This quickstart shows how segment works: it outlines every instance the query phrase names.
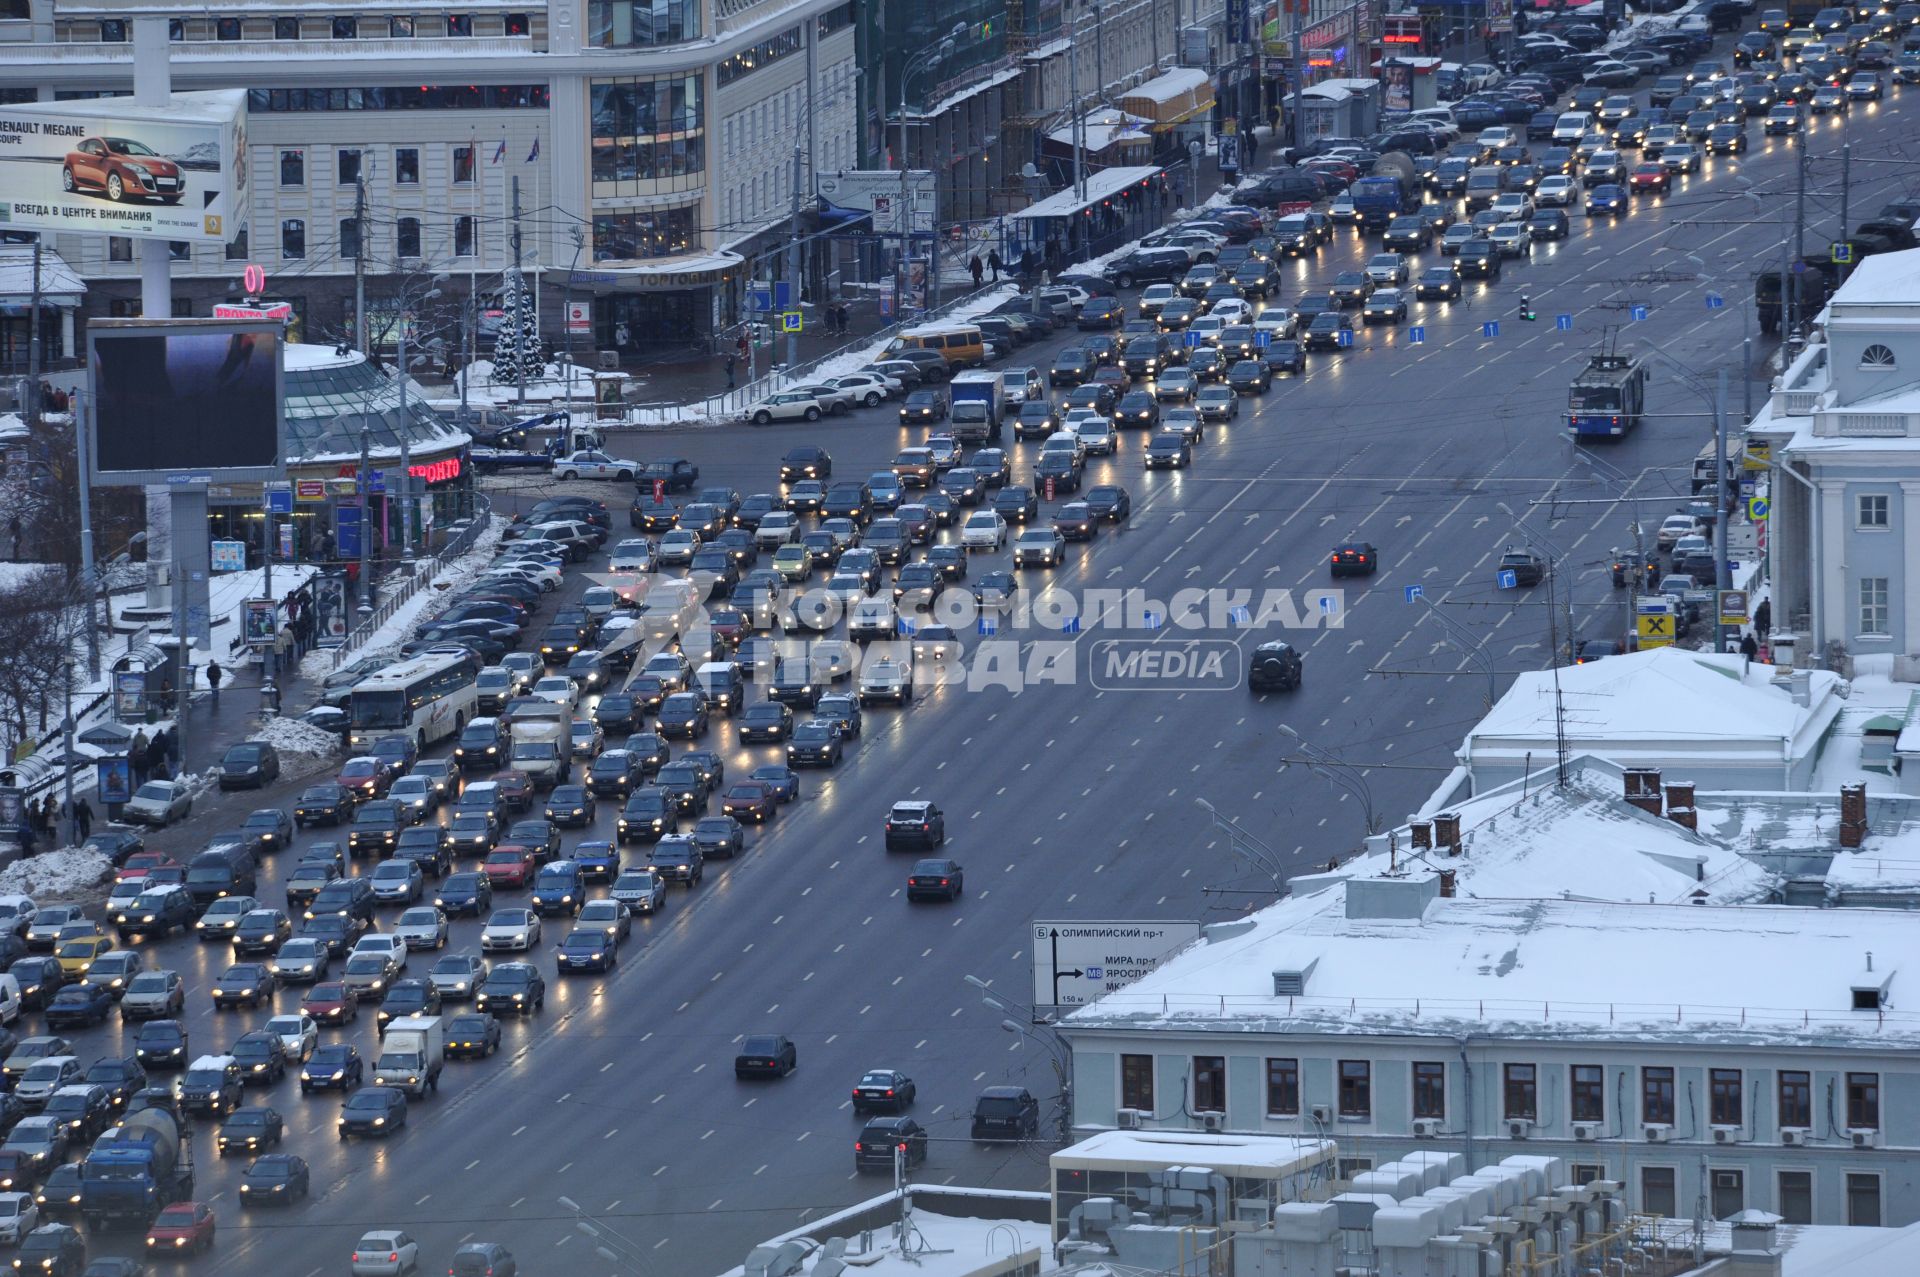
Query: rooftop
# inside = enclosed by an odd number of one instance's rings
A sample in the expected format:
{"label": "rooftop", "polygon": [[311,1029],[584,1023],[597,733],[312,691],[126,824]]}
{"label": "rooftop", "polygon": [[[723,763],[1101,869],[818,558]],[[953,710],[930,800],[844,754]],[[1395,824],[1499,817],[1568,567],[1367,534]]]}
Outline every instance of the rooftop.
{"label": "rooftop", "polygon": [[1900,305],[1909,307],[1920,303],[1920,249],[1867,255],[1852,268],[1846,280],[1828,301],[1830,307]]}
{"label": "rooftop", "polygon": [[1251,1179],[1280,1178],[1315,1168],[1333,1155],[1334,1146],[1331,1140],[1279,1136],[1204,1133],[1169,1130],[1115,1130],[1096,1133],[1065,1149],[1052,1153],[1048,1159],[1053,1170],[1123,1170],[1177,1166],[1202,1166],[1228,1177]]}

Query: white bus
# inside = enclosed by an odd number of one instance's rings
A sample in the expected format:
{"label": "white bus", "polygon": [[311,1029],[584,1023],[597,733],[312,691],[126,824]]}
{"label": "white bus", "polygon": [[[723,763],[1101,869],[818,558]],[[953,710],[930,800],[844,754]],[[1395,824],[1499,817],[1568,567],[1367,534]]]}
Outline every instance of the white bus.
{"label": "white bus", "polygon": [[348,700],[351,748],[362,751],[380,737],[399,734],[411,735],[421,747],[440,738],[456,735],[477,712],[476,681],[482,662],[471,652],[426,652],[371,674],[352,688]]}

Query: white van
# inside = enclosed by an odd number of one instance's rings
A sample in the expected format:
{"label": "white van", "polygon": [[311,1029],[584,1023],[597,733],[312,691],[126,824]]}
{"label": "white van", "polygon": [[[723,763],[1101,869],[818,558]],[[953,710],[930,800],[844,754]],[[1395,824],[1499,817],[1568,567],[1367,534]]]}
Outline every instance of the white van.
{"label": "white van", "polygon": [[1576,145],[1593,126],[1593,118],[1587,112],[1568,112],[1560,115],[1556,120],[1552,131],[1551,140],[1555,145]]}
{"label": "white van", "polygon": [[22,1009],[21,994],[18,980],[13,974],[0,974],[0,1025],[12,1025],[19,1017]]}
{"label": "white van", "polygon": [[857,600],[849,612],[848,637],[857,642],[891,639],[896,634],[895,605],[890,597],[882,595]]}

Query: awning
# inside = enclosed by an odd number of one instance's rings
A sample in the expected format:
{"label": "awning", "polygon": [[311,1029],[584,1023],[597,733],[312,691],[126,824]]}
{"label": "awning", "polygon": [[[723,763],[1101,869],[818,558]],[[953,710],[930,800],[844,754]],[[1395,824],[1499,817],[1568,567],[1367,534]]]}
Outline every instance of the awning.
{"label": "awning", "polygon": [[[1118,143],[1150,141],[1151,119],[1111,109],[1103,109],[1088,113],[1084,126],[1084,148],[1090,152],[1100,152]],[[1070,124],[1047,134],[1049,141],[1069,148],[1074,144],[1073,128]]]}
{"label": "awning", "polygon": [[[33,245],[0,244],[0,306],[29,306],[34,289]],[[64,307],[78,307],[86,293],[86,284],[58,253],[43,246],[40,256],[39,289],[43,304]]]}
{"label": "awning", "polygon": [[1156,132],[1184,122],[1210,111],[1214,104],[1213,82],[1207,71],[1196,68],[1184,68],[1165,73],[1129,90],[1119,98],[1118,104],[1121,111],[1150,120]]}
{"label": "awning", "polygon": [[623,264],[600,264],[591,269],[574,271],[572,282],[596,293],[674,291],[718,285],[725,282],[744,262],[742,255],[726,250]]}

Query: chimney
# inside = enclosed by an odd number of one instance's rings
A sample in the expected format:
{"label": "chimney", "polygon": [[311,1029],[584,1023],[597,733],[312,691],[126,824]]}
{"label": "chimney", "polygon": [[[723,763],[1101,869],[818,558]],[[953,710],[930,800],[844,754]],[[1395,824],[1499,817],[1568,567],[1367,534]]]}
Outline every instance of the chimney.
{"label": "chimney", "polygon": [[1450,869],[1440,870],[1440,898],[1452,898],[1456,896],[1457,871]]}
{"label": "chimney", "polygon": [[1697,830],[1697,812],[1690,804],[1686,806],[1670,806],[1667,812],[1667,818],[1673,822],[1689,830]]}
{"label": "chimney", "polygon": [[1868,829],[1866,784],[1862,782],[1842,786],[1840,792],[1840,819],[1839,842],[1843,849],[1858,849],[1863,845]]}
{"label": "chimney", "polygon": [[1811,703],[1811,682],[1812,672],[1808,670],[1795,670],[1791,675],[1789,681],[1789,691],[1795,706],[1809,707]]}
{"label": "chimney", "polygon": [[1624,797],[1627,802],[1654,816],[1662,815],[1661,773],[1658,769],[1644,768],[1628,768],[1623,771]]}
{"label": "chimney", "polygon": [[1461,843],[1460,814],[1456,812],[1437,814],[1433,822],[1433,835],[1437,845],[1446,848],[1450,856],[1460,855]]}
{"label": "chimney", "polygon": [[1665,784],[1665,802],[1669,819],[1677,819],[1674,814],[1676,810],[1681,808],[1692,809],[1694,805],[1695,789],[1694,783],[1689,781],[1676,781]]}
{"label": "chimney", "polygon": [[1431,822],[1412,822],[1409,827],[1412,851],[1431,850],[1433,846],[1433,827]]}

